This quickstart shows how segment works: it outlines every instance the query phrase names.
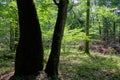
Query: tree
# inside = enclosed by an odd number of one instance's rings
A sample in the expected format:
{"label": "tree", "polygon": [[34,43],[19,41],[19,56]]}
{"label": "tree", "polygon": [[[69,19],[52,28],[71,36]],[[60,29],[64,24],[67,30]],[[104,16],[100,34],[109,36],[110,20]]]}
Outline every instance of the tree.
{"label": "tree", "polygon": [[15,63],[15,72],[14,76],[18,75],[19,76],[23,75],[24,76],[32,75],[37,73],[39,71],[43,70],[43,52],[42,39],[42,35],[39,22],[38,20],[36,11],[35,6],[33,0],[17,0],[18,11],[19,19],[20,36],[19,41],[16,52]]}
{"label": "tree", "polygon": [[103,35],[104,33],[103,38],[103,42],[104,40],[107,45],[108,43],[108,28],[109,30],[108,25],[108,19],[106,18],[102,18],[104,19],[103,26],[104,24]]}
{"label": "tree", "polygon": [[[7,48],[9,48],[9,50],[14,51],[15,46],[14,41],[15,43],[15,31],[16,33],[15,28],[19,27],[17,25],[18,22],[17,13],[16,14],[17,9],[16,2],[13,0],[6,0],[8,1],[3,0],[1,1],[0,2],[0,11],[1,9],[0,14],[0,23],[1,21],[0,25],[0,29],[2,32],[0,34],[2,34],[1,39],[0,40],[4,40],[4,43],[3,43],[6,47]],[[4,38],[2,38],[3,35]],[[10,47],[7,47],[8,45]],[[5,37],[5,41],[4,39]]]}
{"label": "tree", "polygon": [[[14,51],[14,40],[15,38],[14,38],[15,36],[14,36],[14,27],[12,25],[10,25],[10,49],[11,51]],[[10,23],[11,24],[11,23]]]}
{"label": "tree", "polygon": [[59,60],[61,47],[61,43],[63,35],[65,24],[67,16],[67,10],[68,4],[68,0],[60,0],[59,3],[55,0],[53,0],[54,2],[58,7],[58,11],[57,20],[55,26],[55,28],[53,36],[52,45],[50,54],[46,67],[45,71],[48,75],[48,76],[52,78],[52,80],[56,80],[57,77],[58,79],[58,72]]}
{"label": "tree", "polygon": [[[86,18],[86,36],[89,36],[89,22],[90,10],[90,0],[87,0],[87,5]],[[90,41],[86,40],[85,45],[85,52],[86,54],[90,54],[89,49],[89,42]]]}

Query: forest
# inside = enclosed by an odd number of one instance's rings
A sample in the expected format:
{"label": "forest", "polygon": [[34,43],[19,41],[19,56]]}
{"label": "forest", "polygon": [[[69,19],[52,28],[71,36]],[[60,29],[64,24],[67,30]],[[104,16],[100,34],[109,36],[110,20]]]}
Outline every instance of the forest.
{"label": "forest", "polygon": [[120,0],[0,0],[0,80],[120,80]]}

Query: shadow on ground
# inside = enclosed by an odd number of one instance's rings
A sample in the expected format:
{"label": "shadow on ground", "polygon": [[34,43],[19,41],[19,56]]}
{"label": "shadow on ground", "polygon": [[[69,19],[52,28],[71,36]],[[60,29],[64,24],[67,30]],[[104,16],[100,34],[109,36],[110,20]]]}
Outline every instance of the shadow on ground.
{"label": "shadow on ground", "polygon": [[87,56],[83,55],[73,54],[75,55],[71,54],[73,55],[69,54],[71,55],[66,55],[65,57],[61,57],[60,72],[60,76],[62,80],[120,80],[120,66],[118,65],[120,61],[120,60],[116,59],[113,58],[115,57],[109,56],[99,56],[95,55],[94,58],[91,58]]}

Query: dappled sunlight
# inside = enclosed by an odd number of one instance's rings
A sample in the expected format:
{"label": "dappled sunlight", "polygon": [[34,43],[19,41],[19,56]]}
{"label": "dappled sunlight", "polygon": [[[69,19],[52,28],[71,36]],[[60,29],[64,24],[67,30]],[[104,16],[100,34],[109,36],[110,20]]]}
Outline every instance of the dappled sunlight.
{"label": "dappled sunlight", "polygon": [[111,56],[112,55],[103,55],[99,54],[98,56],[98,53],[92,53],[92,56],[95,58],[90,58],[89,56],[81,54],[71,53],[66,53],[68,55],[64,56],[63,56],[65,53],[63,55],[61,55],[60,65],[59,69],[60,77],[64,78],[62,79],[65,80],[80,80],[78,79],[85,80],[116,80],[120,79],[118,76],[120,75],[120,71],[119,73],[120,67],[119,69],[120,65],[118,65],[120,62],[119,56],[115,55]]}
{"label": "dappled sunlight", "polygon": [[10,76],[12,80],[17,79],[32,80],[46,80],[48,79],[53,80],[110,80],[120,80],[120,0],[22,0],[0,0],[0,80],[9,80]]}

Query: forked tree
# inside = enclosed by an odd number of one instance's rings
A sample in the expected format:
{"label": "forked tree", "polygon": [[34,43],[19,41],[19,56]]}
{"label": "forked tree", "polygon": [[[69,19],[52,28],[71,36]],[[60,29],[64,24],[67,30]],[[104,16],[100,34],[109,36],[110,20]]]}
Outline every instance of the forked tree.
{"label": "forked tree", "polygon": [[[39,22],[38,20],[36,11],[35,6],[33,0],[17,0],[18,12],[19,17],[19,21],[20,37],[18,45],[16,52],[15,65],[15,72],[14,76],[27,76],[35,74],[38,72],[43,70],[43,55],[44,51],[43,50],[42,39],[42,35]],[[67,16],[67,12],[68,0],[59,0],[59,2],[58,2],[55,0],[53,0],[58,7],[58,14],[56,23],[53,37],[51,51],[48,62],[47,63],[45,71],[48,75],[48,76],[52,78],[52,80],[58,78],[58,69],[60,53],[61,45],[64,29]]]}

